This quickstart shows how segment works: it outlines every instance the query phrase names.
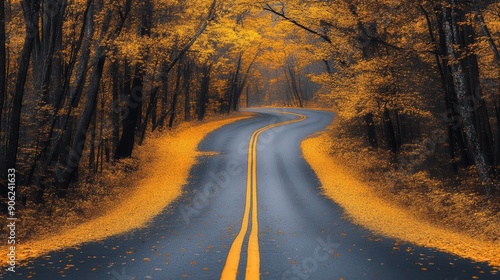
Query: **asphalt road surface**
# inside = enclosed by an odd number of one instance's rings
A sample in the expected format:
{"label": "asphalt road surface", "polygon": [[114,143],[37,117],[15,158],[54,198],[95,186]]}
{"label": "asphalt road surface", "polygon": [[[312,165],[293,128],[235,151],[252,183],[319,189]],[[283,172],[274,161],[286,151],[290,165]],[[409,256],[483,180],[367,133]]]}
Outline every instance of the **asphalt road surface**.
{"label": "asphalt road surface", "polygon": [[430,249],[418,247],[373,234],[347,220],[339,206],[320,195],[319,183],[313,171],[301,156],[300,143],[307,136],[324,129],[333,119],[333,114],[321,111],[281,109],[251,109],[258,113],[255,117],[227,125],[208,135],[200,145],[200,150],[220,152],[214,156],[201,156],[193,169],[187,193],[155,219],[149,227],[97,242],[85,244],[78,249],[67,249],[30,261],[28,265],[17,269],[15,273],[3,273],[3,279],[101,279],[105,280],[154,279],[260,279],[290,279],[473,279],[474,275],[482,279],[500,279],[489,273],[491,267]]}

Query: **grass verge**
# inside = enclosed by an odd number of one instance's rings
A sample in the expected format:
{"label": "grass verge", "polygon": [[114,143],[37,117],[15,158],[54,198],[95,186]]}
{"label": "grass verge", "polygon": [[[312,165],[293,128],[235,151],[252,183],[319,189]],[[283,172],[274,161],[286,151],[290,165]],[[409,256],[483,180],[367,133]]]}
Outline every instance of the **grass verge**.
{"label": "grass verge", "polygon": [[[369,173],[362,165],[376,165],[378,161],[371,161],[371,158],[366,159],[366,150],[347,150],[336,148],[331,135],[338,135],[339,123],[329,128],[329,133],[323,133],[316,137],[307,139],[303,142],[301,147],[305,158],[316,173],[321,182],[324,195],[333,200],[341,206],[353,222],[369,229],[379,234],[425,247],[429,247],[481,262],[488,262],[493,268],[495,274],[500,266],[500,245],[497,236],[491,236],[491,233],[496,231],[498,217],[487,211],[478,211],[472,215],[479,216],[488,216],[489,223],[469,223],[469,230],[464,231],[452,225],[461,223],[454,221],[448,221],[455,219],[469,220],[475,218],[470,214],[465,217],[463,212],[453,213],[447,213],[457,209],[457,207],[432,204],[428,197],[418,197],[418,190],[394,193],[380,181],[374,181],[372,177],[383,176],[383,174]],[[430,213],[436,213],[440,211],[449,215],[441,215],[441,223],[437,222],[437,217],[429,217]],[[435,207],[434,211],[418,211],[422,207]],[[414,201],[409,204],[408,196],[413,196]],[[479,234],[482,230],[488,234]],[[434,190],[437,194],[442,191]],[[359,164],[362,159],[365,163]],[[370,156],[376,158],[377,154]]]}

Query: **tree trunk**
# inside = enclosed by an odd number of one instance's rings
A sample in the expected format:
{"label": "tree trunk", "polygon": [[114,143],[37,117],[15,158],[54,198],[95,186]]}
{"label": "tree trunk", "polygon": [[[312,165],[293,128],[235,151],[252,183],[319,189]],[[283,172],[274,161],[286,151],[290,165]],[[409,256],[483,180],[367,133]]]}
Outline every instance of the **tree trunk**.
{"label": "tree trunk", "polygon": [[385,134],[388,147],[390,148],[393,153],[397,153],[399,149],[398,149],[396,136],[394,126],[390,117],[390,113],[388,109],[386,108],[385,107],[383,114],[383,121]]}
{"label": "tree trunk", "polygon": [[209,99],[209,90],[210,80],[211,64],[210,66],[206,65],[204,65],[202,69],[202,75],[201,86],[197,104],[197,108],[198,120],[200,121],[204,119],[206,111],[206,107]]}
{"label": "tree trunk", "polygon": [[237,110],[237,106],[239,97],[238,95],[239,87],[240,79],[241,81],[240,74],[242,65],[242,61],[243,53],[240,53],[235,71],[230,82],[231,84],[229,96],[229,102],[227,110],[229,114],[229,112],[231,108],[235,111]]}
{"label": "tree trunk", "polygon": [[[71,142],[71,134],[75,121],[75,117],[71,114],[76,107],[77,109],[84,87],[86,78],[88,63],[90,56],[90,46],[93,34],[94,27],[93,22],[93,0],[88,0],[86,9],[84,15],[85,22],[82,26],[80,33],[80,37],[78,45],[75,49],[75,53],[71,59],[67,74],[70,76],[65,78],[65,84],[56,106],[54,109],[53,117],[49,133],[47,138],[49,141],[45,149],[48,149],[48,152],[44,151],[40,154],[41,162],[40,164],[43,169],[40,175],[45,175],[47,169],[53,161],[59,160],[63,165],[66,159],[67,153],[66,147],[70,146]],[[75,85],[70,87],[71,76],[77,61],[77,53],[81,49],[80,57],[76,68]],[[60,117],[57,116],[66,95],[67,97],[65,107],[67,109],[65,114]],[[57,124],[59,130],[53,140],[53,136]]]}
{"label": "tree trunk", "polygon": [[[42,9],[40,14],[37,19],[41,24],[41,30],[36,34],[32,58],[33,62],[33,84],[41,105],[55,103],[55,98],[50,97],[51,79],[54,68],[55,53],[57,48],[62,48],[62,46],[57,46],[58,39],[62,39],[62,31],[63,19],[66,2],[65,0],[60,1],[52,0],[41,1]],[[41,116],[43,120],[38,122],[41,129],[49,119],[48,113]],[[44,142],[47,142],[47,136],[44,136]],[[60,81],[56,81],[58,84]]]}
{"label": "tree trunk", "polygon": [[182,71],[183,65],[179,63],[178,68],[177,75],[174,93],[172,100],[172,101],[170,112],[170,116],[169,123],[168,125],[170,129],[171,127],[172,129],[175,118],[177,104],[180,88],[180,82]]}
{"label": "tree trunk", "polygon": [[233,107],[233,111],[238,111],[239,109],[240,99],[243,92],[247,83],[248,78],[253,65],[255,62],[260,52],[261,51],[258,51],[253,58],[248,67],[243,75],[238,75],[240,76],[239,80],[237,84],[234,100]]}
{"label": "tree trunk", "polygon": [[189,61],[188,63],[188,68],[185,74],[184,81],[184,120],[188,122],[191,120],[191,106],[190,101],[191,103],[190,95],[191,75],[191,67]]}
{"label": "tree trunk", "polygon": [[498,101],[495,101],[495,111],[496,115],[497,133],[495,149],[495,164],[496,166],[500,166],[500,105]]}
{"label": "tree trunk", "polygon": [[394,112],[394,117],[396,125],[396,130],[395,128],[396,136],[396,143],[398,150],[399,150],[403,143],[404,139],[404,126],[402,123],[402,118],[397,109],[392,110],[393,114]]}
{"label": "tree trunk", "polygon": [[[26,32],[24,44],[21,53],[18,65],[18,70],[15,88],[12,103],[10,119],[10,126],[5,160],[6,164],[5,169],[15,168],[17,156],[19,139],[22,105],[24,93],[24,89],[29,68],[31,55],[34,47],[35,37],[38,31],[36,21],[39,8],[39,0],[32,1],[28,0],[24,0],[22,2],[24,18],[26,26]],[[2,172],[6,172],[3,169]]]}
{"label": "tree trunk", "polygon": [[246,108],[249,108],[249,96],[250,86],[247,86],[246,89],[246,97],[245,101],[246,103]]}
{"label": "tree trunk", "polygon": [[[67,0],[44,0],[48,3],[45,5],[49,11],[44,13],[45,15],[45,21],[49,22],[48,24],[51,31],[52,49],[52,63],[49,81],[51,81],[48,86],[49,94],[49,102],[53,107],[60,106],[58,100],[63,89],[62,87],[64,79],[63,66],[64,62],[63,55],[63,27],[65,19],[66,4]],[[57,116],[52,116],[53,118],[57,118]]]}
{"label": "tree trunk", "polygon": [[97,120],[96,116],[96,112],[94,109],[94,111],[90,126],[90,141],[89,154],[89,162],[88,169],[92,171],[94,170],[96,161],[95,158],[95,151],[96,131],[96,124]]}
{"label": "tree trunk", "polygon": [[[458,112],[462,122],[467,146],[468,146],[472,154],[476,168],[481,179],[487,186],[485,192],[490,192],[490,180],[488,166],[486,157],[481,149],[481,145],[479,141],[477,130],[472,116],[470,112],[469,99],[473,95],[470,91],[469,79],[468,74],[464,68],[464,63],[462,54],[457,52],[454,46],[460,46],[462,50],[466,50],[468,46],[467,42],[462,42],[460,34],[460,24],[465,20],[465,13],[457,4],[455,0],[452,0],[452,6],[444,8],[443,16],[444,30],[448,56],[458,62],[450,64],[458,105],[457,103]],[[466,4],[461,1],[460,4]]]}
{"label": "tree trunk", "polygon": [[119,91],[120,90],[119,85],[119,62],[116,60],[111,63],[110,71],[112,82],[112,110],[111,114],[112,124],[112,152],[116,151],[119,143],[120,135],[120,108],[119,104],[120,100]]}
{"label": "tree trunk", "polygon": [[[140,124],[139,138],[138,145],[142,145],[143,141],[145,137],[148,124],[150,116],[152,115],[156,106],[159,88],[160,87],[156,86],[151,91],[149,102],[149,103],[146,109],[146,113],[144,117],[144,119],[141,125]],[[152,122],[153,132],[156,127],[157,122]]]}
{"label": "tree trunk", "polygon": [[[445,116],[447,120],[448,142],[448,148],[452,170],[457,173],[458,171],[458,167],[455,152],[455,139],[457,136],[461,137],[461,133],[457,133],[456,129],[454,129],[455,123],[454,125],[455,116],[457,115],[452,101],[454,97],[453,87],[451,83],[452,79],[449,70],[443,25],[442,11],[442,6],[439,4],[434,7],[434,10],[437,21],[437,25],[440,42],[437,41],[434,33],[433,28],[429,14],[421,4],[420,8],[426,19],[429,34],[432,44],[434,44],[434,54],[437,67],[438,68],[444,93],[447,112]],[[461,151],[465,152],[464,148],[460,147]],[[466,155],[461,160],[467,160]]]}
{"label": "tree trunk", "polygon": [[[137,127],[141,122],[142,111],[144,72],[142,61],[138,61],[135,66],[133,83],[131,88],[127,106],[128,112],[124,119],[122,136],[115,152],[115,159],[131,157],[134,146]],[[151,0],[149,0],[139,2],[139,8],[140,10],[139,15],[141,20],[138,35],[142,38],[149,37],[152,26],[153,7]],[[147,48],[142,50],[143,55],[142,59],[147,62],[148,52]]]}
{"label": "tree trunk", "polygon": [[[475,53],[469,53],[463,60],[464,67],[463,68],[468,78],[468,91],[470,92],[469,105],[474,114],[473,115],[476,122],[476,129],[477,131],[481,149],[484,153],[487,164],[492,166],[494,159],[494,152],[493,136],[489,119],[489,115],[487,107],[482,95],[480,83],[480,77],[477,56]],[[469,24],[461,24],[462,29],[460,33],[461,39],[464,43],[464,46],[471,46],[476,44],[474,28]]]}
{"label": "tree trunk", "polygon": [[117,148],[115,152],[115,159],[119,159],[124,158],[131,157],[135,141],[135,135],[138,121],[140,117],[141,111],[142,102],[143,78],[143,73],[142,66],[140,63],[136,63],[135,72],[134,78],[132,83],[132,87],[129,91],[127,109],[125,112],[126,115],[123,122],[122,134]]}
{"label": "tree trunk", "polygon": [[450,157],[451,166],[452,170],[456,173],[458,173],[458,166],[455,155],[455,140],[454,131],[451,125],[448,125],[447,129],[448,137],[448,150]]}
{"label": "tree trunk", "polygon": [[155,87],[151,92],[150,99],[149,104],[150,102],[151,110],[150,108],[151,112],[150,114],[151,116],[151,125],[154,126],[156,125],[157,119],[157,96],[159,91],[159,87]]}
{"label": "tree trunk", "polygon": [[[80,35],[73,50],[74,52],[70,59],[69,65],[66,68],[68,76],[63,79],[64,83],[63,88],[57,87],[60,92],[55,94],[57,100],[54,101],[54,106],[49,131],[45,142],[42,143],[42,150],[36,157],[33,162],[28,178],[27,183],[31,183],[36,167],[40,169],[35,180],[36,184],[43,187],[42,179],[48,174],[48,170],[52,165],[53,161],[58,161],[64,165],[69,151],[65,148],[70,146],[72,137],[71,133],[75,122],[75,117],[71,115],[72,111],[78,106],[81,94],[84,87],[88,62],[90,54],[90,44],[93,34],[93,0],[88,0],[86,8],[83,15],[84,21],[80,30]],[[77,57],[80,49],[83,49],[80,55],[78,62],[76,77],[76,86],[72,87],[70,85],[72,74],[77,61]],[[59,116],[58,114],[63,105],[66,98],[66,111],[63,116]],[[62,12],[63,8],[60,7],[54,11],[59,11],[59,17],[63,16]],[[41,187],[39,197],[43,196],[43,189]],[[60,130],[55,130],[57,125]]]}
{"label": "tree trunk", "polygon": [[[59,189],[59,194],[64,195],[71,182],[76,176],[83,152],[89,126],[97,104],[97,98],[99,91],[102,76],[107,54],[107,46],[102,42],[105,40],[113,41],[118,36],[129,13],[131,6],[131,0],[125,0],[124,7],[120,15],[120,21],[117,25],[114,31],[109,34],[108,33],[113,14],[113,10],[109,8],[106,12],[100,30],[100,36],[95,42],[95,46],[94,57],[92,61],[92,72],[89,81],[89,86],[87,89],[86,102],[77,124],[71,143],[67,157],[62,161],[65,163],[62,168],[58,169],[55,174],[57,186]],[[76,98],[71,101],[77,101]]]}
{"label": "tree trunk", "polygon": [[[6,85],[7,81],[6,76],[7,63],[6,58],[6,50],[5,46],[6,42],[5,16],[4,1],[0,1],[0,142],[2,139],[1,135],[3,131],[2,122],[4,99],[5,101],[6,90],[7,86]],[[6,168],[0,165],[0,168],[4,169]],[[3,154],[3,151],[1,151],[0,154]],[[3,181],[3,176],[2,179]]]}
{"label": "tree trunk", "polygon": [[[168,73],[166,73],[162,84],[162,88],[161,103],[160,111],[163,112],[158,118],[156,117],[157,113],[156,107],[155,110],[155,121],[152,126],[152,130],[154,131],[157,127],[163,128],[164,126],[164,120],[165,118],[161,116],[167,113],[169,109],[168,101],[169,97],[169,90],[170,92],[169,84],[170,80],[168,76]],[[157,106],[157,104],[152,104],[153,106]]]}
{"label": "tree trunk", "polygon": [[[436,45],[436,62],[440,71],[441,79],[445,95],[445,103],[447,110],[446,114],[444,117],[448,124],[448,142],[451,161],[453,170],[458,171],[457,160],[455,150],[458,149],[459,157],[464,166],[471,166],[473,163],[472,155],[470,150],[466,145],[464,139],[464,131],[461,129],[462,125],[457,106],[457,99],[453,82],[453,77],[450,68],[444,23],[445,19],[443,6],[439,3],[437,3],[434,8],[437,24],[437,30],[439,37],[439,42],[435,39],[430,22],[428,20],[429,32],[432,41],[434,41]],[[426,12],[422,7],[422,11]]]}
{"label": "tree trunk", "polygon": [[303,106],[303,104],[301,96],[300,88],[298,83],[297,76],[294,70],[291,65],[288,65],[288,71],[289,75],[290,83],[292,90],[293,98],[294,96],[296,101],[297,100],[299,107],[302,108]]}
{"label": "tree trunk", "polygon": [[61,188],[66,189],[74,178],[76,174],[83,152],[88,129],[97,104],[97,99],[104,66],[106,58],[106,49],[104,45],[97,48],[92,65],[92,73],[90,79],[90,84],[86,98],[86,102],[85,107],[78,122],[71,145],[70,151],[67,157],[65,167],[56,174]]}
{"label": "tree trunk", "polygon": [[371,147],[376,148],[378,147],[378,143],[376,134],[375,125],[373,119],[373,114],[371,113],[367,113],[364,117],[365,122],[366,124],[368,140]]}
{"label": "tree trunk", "polygon": [[285,91],[286,101],[286,106],[288,106],[295,105],[295,101],[292,87],[288,73],[287,69],[285,67],[284,72],[284,73],[286,81],[286,87]]}

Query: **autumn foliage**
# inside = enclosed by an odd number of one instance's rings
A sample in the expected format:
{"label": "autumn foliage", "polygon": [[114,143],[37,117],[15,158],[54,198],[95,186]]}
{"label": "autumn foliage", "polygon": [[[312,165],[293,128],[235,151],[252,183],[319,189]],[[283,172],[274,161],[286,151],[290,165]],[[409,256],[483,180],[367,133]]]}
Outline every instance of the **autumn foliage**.
{"label": "autumn foliage", "polygon": [[43,206],[67,195],[79,181],[88,180],[115,166],[117,161],[133,157],[135,149],[151,132],[170,128],[183,121],[201,120],[211,114],[226,114],[243,106],[272,105],[305,107],[318,106],[333,108],[338,112],[338,121],[350,128],[350,136],[362,140],[366,148],[385,156],[390,169],[432,180],[455,178],[477,192],[492,195],[499,189],[500,139],[499,66],[498,39],[500,8],[496,1],[435,0],[429,1],[414,0],[266,1],[102,0],[14,0],[0,2],[0,113],[1,172],[14,167],[18,170],[20,202]]}

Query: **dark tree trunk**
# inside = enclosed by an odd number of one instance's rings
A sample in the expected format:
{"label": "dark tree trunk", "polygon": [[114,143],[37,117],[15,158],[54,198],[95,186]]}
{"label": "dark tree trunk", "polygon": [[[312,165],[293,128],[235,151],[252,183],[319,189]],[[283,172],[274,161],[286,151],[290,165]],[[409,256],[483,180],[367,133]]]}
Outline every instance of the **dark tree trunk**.
{"label": "dark tree trunk", "polygon": [[[190,119],[190,98],[189,100],[190,91],[191,80],[192,72],[191,74],[192,68],[191,64],[189,60],[187,60],[185,64],[183,75],[183,85],[185,101],[184,108],[185,112],[185,121],[189,121]],[[172,106],[172,113],[170,121],[169,126],[172,127],[175,116],[175,106]],[[174,95],[174,98],[173,103],[177,103],[177,99]]]}
{"label": "dark tree trunk", "polygon": [[404,136],[403,135],[404,130],[403,126],[401,122],[401,118],[399,113],[397,109],[392,110],[392,111],[394,115],[394,118],[396,126],[395,130],[396,138],[396,145],[398,149],[398,151],[403,143]]}
{"label": "dark tree trunk", "polygon": [[[154,126],[156,125],[157,119],[157,97],[159,89],[159,87],[155,87],[152,91],[150,97],[150,103],[149,101],[151,108],[151,125]],[[147,127],[147,124],[146,125]]]}
{"label": "dark tree trunk", "polygon": [[184,80],[184,120],[188,122],[191,120],[191,101],[190,96],[191,76],[191,67],[189,61],[188,63],[188,68],[185,73]]}
{"label": "dark tree trunk", "polygon": [[[162,68],[161,79],[161,92],[160,113],[158,114],[157,107],[152,107],[155,111],[154,110],[155,116],[155,120],[152,125],[153,132],[158,126],[161,130],[164,126],[165,115],[166,116],[169,109],[170,82],[169,75],[172,68],[169,67],[168,63],[165,62]],[[174,52],[172,52],[170,56],[172,60],[173,58]],[[157,102],[155,102],[154,106],[158,106]]]}
{"label": "dark tree trunk", "polygon": [[177,71],[177,75],[175,87],[174,94],[172,98],[172,102],[170,111],[170,115],[169,124],[168,123],[169,128],[172,128],[175,120],[177,103],[180,90],[180,83],[183,65],[179,63]]}
{"label": "dark tree trunk", "polygon": [[[66,151],[57,148],[66,147],[61,143],[66,124],[70,118],[71,108],[66,107],[67,111],[62,117],[59,113],[63,107],[65,101],[70,96],[69,92],[74,69],[82,46],[82,42],[93,35],[91,33],[88,37],[88,29],[93,30],[93,14],[92,12],[93,0],[87,0],[86,8],[83,14],[83,23],[77,36],[73,37],[66,65],[65,62],[63,48],[63,28],[67,1],[58,1],[51,0],[44,3],[44,9],[41,17],[44,22],[40,44],[37,44],[37,55],[33,62],[40,67],[34,67],[34,71],[41,74],[35,76],[42,80],[35,81],[35,85],[42,85],[39,90],[43,102],[47,102],[54,107],[50,115],[42,116],[42,120],[40,128],[47,128],[44,122],[48,124],[48,132],[42,141],[38,145],[42,147],[40,152],[33,161],[28,182],[29,184],[38,166],[38,172],[35,184],[43,185],[40,181],[47,173],[48,168]],[[81,53],[82,58],[85,55]]]}
{"label": "dark tree trunk", "polygon": [[457,62],[450,65],[457,102],[457,108],[462,126],[465,142],[471,153],[478,173],[481,179],[486,184],[485,191],[489,192],[491,188],[491,181],[489,173],[488,159],[481,147],[481,141],[474,118],[471,112],[470,101],[475,95],[474,89],[479,85],[474,82],[476,78],[470,76],[476,74],[469,71],[467,67],[470,63],[464,53],[469,49],[472,38],[469,35],[463,36],[468,33],[463,31],[469,27],[461,23],[466,22],[466,12],[464,8],[468,7],[468,3],[464,0],[458,1],[451,1],[450,5],[444,7],[443,12],[444,33],[445,37],[448,57],[457,61]]}
{"label": "dark tree trunk", "polygon": [[286,81],[286,88],[285,92],[286,100],[286,105],[288,106],[295,105],[295,101],[292,87],[289,76],[286,68],[284,71],[284,73]]}
{"label": "dark tree trunk", "polygon": [[[83,15],[85,21],[80,30],[80,35],[72,54],[69,64],[66,68],[66,76],[64,79],[64,84],[58,96],[53,112],[52,119],[46,145],[44,147],[38,158],[34,160],[28,181],[31,182],[31,178],[35,171],[36,165],[38,161],[41,170],[38,175],[36,182],[40,182],[42,176],[48,174],[47,169],[51,166],[53,161],[59,160],[61,164],[65,163],[66,157],[68,152],[66,147],[70,146],[72,130],[75,122],[75,118],[71,113],[78,106],[85,82],[89,57],[90,57],[90,45],[93,33],[93,0],[88,0],[86,9]],[[78,64],[75,78],[76,82],[76,86],[72,87],[70,85],[71,77],[78,60]],[[66,97],[66,113],[59,118],[58,114],[63,104]],[[82,49],[79,60],[77,59],[80,49]],[[55,131],[57,126],[60,131]]]}
{"label": "dark tree trunk", "polygon": [[[475,53],[468,53],[467,57],[463,60],[464,67],[468,80],[469,91],[471,95],[469,107],[470,106],[474,114],[473,115],[476,122],[476,131],[477,129],[481,150],[484,154],[488,165],[492,165],[494,161],[494,149],[493,136],[489,119],[489,115],[487,107],[482,95],[480,83],[480,77],[477,56]],[[475,33],[472,25],[468,24],[464,24],[462,29],[461,36],[465,46],[473,45],[476,44]]]}
{"label": "dark tree trunk", "polygon": [[294,70],[291,65],[288,65],[288,70],[290,81],[291,86],[293,95],[297,101],[300,108],[304,107],[303,106],[301,90],[299,85],[298,78]]}
{"label": "dark tree trunk", "polygon": [[39,0],[32,1],[28,0],[22,2],[24,18],[26,26],[26,32],[24,44],[21,53],[18,65],[18,70],[15,88],[12,103],[10,118],[10,127],[8,136],[8,140],[6,152],[6,169],[15,168],[18,150],[22,105],[24,93],[24,89],[29,68],[31,55],[34,47],[36,35],[38,31],[37,24],[39,23],[36,21],[39,8]]}
{"label": "dark tree trunk", "polygon": [[[6,50],[5,46],[6,42],[5,17],[5,12],[4,1],[0,1],[0,135],[4,134],[3,133],[2,120],[3,112],[3,108],[6,92],[6,81],[7,83],[6,74],[7,65],[6,56]],[[0,168],[4,169],[6,168],[0,165]],[[0,142],[3,138],[0,136]],[[0,151],[0,154],[3,154],[3,151]]]}
{"label": "dark tree trunk", "polygon": [[472,155],[464,140],[462,125],[457,104],[457,99],[453,81],[453,78],[449,62],[446,38],[443,12],[443,6],[439,3],[434,6],[434,10],[436,17],[437,34],[439,35],[439,43],[435,38],[430,21],[428,21],[429,33],[433,42],[435,42],[436,48],[436,62],[440,71],[441,79],[445,94],[445,103],[447,110],[445,117],[448,124],[448,142],[451,161],[453,170],[458,171],[457,160],[456,154],[460,154],[459,158],[464,166],[469,166],[473,164]]}
{"label": "dark tree trunk", "polygon": [[232,108],[235,112],[237,109],[237,105],[239,102],[239,93],[240,75],[242,64],[242,59],[243,53],[240,53],[237,64],[236,69],[230,81],[231,85],[230,87],[229,98],[228,106],[227,110],[228,114],[231,109]]}
{"label": "dark tree trunk", "polygon": [[210,76],[211,66],[204,65],[202,69],[202,76],[200,92],[198,97],[197,106],[197,110],[198,120],[200,121],[204,119],[206,111],[206,107],[209,99],[209,94]]}
{"label": "dark tree trunk", "polygon": [[[141,125],[140,124],[139,138],[138,145],[142,145],[143,142],[145,137],[149,121],[149,118],[152,114],[157,102],[157,94],[158,96],[159,87],[154,87],[151,91],[149,102],[149,103],[146,109],[146,113],[144,117],[144,119]],[[153,123],[152,122],[153,131],[154,131],[156,123],[157,122]]]}
{"label": "dark tree trunk", "polygon": [[66,164],[66,161],[70,151],[65,148],[71,146],[72,134],[74,132],[76,120],[75,117],[72,116],[67,118],[64,126],[65,128],[61,137],[60,144],[56,147],[55,148],[56,151],[60,151],[59,154],[59,159],[58,159],[60,164]]}
{"label": "dark tree trunk", "polygon": [[495,162],[496,166],[500,166],[500,105],[498,101],[495,101],[495,111],[496,115],[497,133],[495,149]]}
{"label": "dark tree trunk", "polygon": [[451,166],[452,170],[456,173],[458,173],[458,165],[456,161],[455,152],[455,139],[454,132],[452,128],[452,126],[448,125],[447,129],[448,137],[448,149],[450,157]]}
{"label": "dark tree trunk", "polygon": [[[58,161],[64,166],[69,153],[67,147],[70,147],[72,136],[72,130],[76,119],[71,113],[78,106],[85,82],[88,62],[90,55],[90,44],[93,33],[93,0],[88,0],[86,9],[83,15],[84,21],[80,30],[80,35],[72,50],[70,61],[66,68],[66,76],[63,80],[64,85],[56,88],[61,91],[55,94],[56,98],[49,131],[43,146],[42,150],[33,162],[28,178],[28,183],[30,183],[35,173],[35,169],[38,165],[40,169],[36,178],[35,183],[41,186],[39,197],[43,196],[43,189],[44,185],[42,179],[49,173],[48,170],[52,165],[53,161]],[[76,76],[76,86],[72,87],[70,85],[72,73],[78,60],[78,64]],[[66,98],[66,112],[61,118],[58,114],[63,105]],[[80,49],[83,49],[80,55],[80,59],[77,59]],[[59,16],[62,16],[61,8],[59,6]],[[55,130],[57,126],[60,130]]]}
{"label": "dark tree trunk", "polygon": [[[55,107],[59,107],[59,98],[63,89],[64,74],[63,71],[64,65],[63,52],[63,27],[65,19],[66,4],[66,0],[53,0],[47,3],[49,7],[53,12],[53,16],[46,16],[46,20],[50,22],[51,27],[53,52],[52,50],[52,67],[49,79],[50,83],[48,86],[49,90],[49,102]],[[50,116],[53,118],[57,118],[57,116]]]}
{"label": "dark tree trunk", "polygon": [[94,111],[92,119],[90,126],[90,141],[89,154],[89,162],[88,169],[90,170],[94,170],[96,161],[95,158],[95,151],[96,131],[96,120],[97,122],[96,115],[96,111]]}
{"label": "dark tree trunk", "polygon": [[88,130],[92,117],[96,109],[98,95],[101,84],[102,76],[107,54],[107,46],[102,42],[105,40],[113,41],[119,34],[128,15],[131,8],[131,0],[126,0],[122,11],[120,15],[120,21],[109,35],[108,32],[114,11],[111,8],[106,11],[100,31],[100,36],[96,41],[96,45],[92,62],[92,72],[89,79],[89,85],[87,89],[86,102],[76,126],[67,157],[64,160],[64,166],[56,171],[56,176],[58,191],[58,195],[65,195],[68,187],[77,174],[79,165],[82,157]]}
{"label": "dark tree trunk", "polygon": [[[452,169],[456,172],[458,172],[458,167],[455,153],[455,149],[457,141],[455,140],[457,137],[461,137],[461,133],[457,133],[457,129],[454,128],[457,114],[454,105],[453,107],[454,94],[451,75],[449,70],[445,39],[441,13],[442,13],[442,9],[440,5],[436,5],[434,8],[437,22],[438,33],[440,41],[438,42],[434,33],[433,28],[429,14],[422,5],[420,7],[426,19],[430,38],[432,43],[434,44],[434,54],[437,67],[438,68],[444,93],[447,112],[445,118],[447,119],[448,143],[450,160]],[[459,147],[463,155],[462,160],[468,165],[466,153],[465,152],[465,147]]]}
{"label": "dark tree trunk", "polygon": [[243,92],[247,84],[247,82],[250,72],[251,69],[260,52],[260,51],[256,53],[245,72],[244,73],[239,75],[241,77],[237,80],[239,80],[236,84],[236,90],[233,102],[233,111],[238,111],[239,109],[240,99]]}
{"label": "dark tree trunk", "polygon": [[112,110],[111,114],[112,122],[112,152],[116,151],[119,143],[120,135],[120,110],[119,101],[120,103],[119,92],[120,89],[119,84],[119,62],[116,60],[111,63],[110,71],[112,82]]}
{"label": "dark tree trunk", "polygon": [[[57,45],[58,41],[62,42],[62,31],[63,19],[66,1],[45,0],[40,2],[42,10],[37,19],[41,25],[41,30],[36,34],[32,57],[33,63],[33,80],[34,88],[37,94],[38,100],[42,106],[56,102],[54,96],[50,96],[52,85],[61,81],[59,79],[53,83],[51,81],[55,65],[56,56],[55,56],[57,48],[61,49],[63,47]],[[38,117],[39,131],[44,131],[44,127],[49,120],[49,115],[42,111],[42,115]],[[44,134],[41,146],[45,147],[48,141],[48,136]]]}
{"label": "dark tree trunk", "polygon": [[246,104],[246,108],[249,108],[249,96],[250,86],[247,86],[246,89],[246,100],[245,98]]}
{"label": "dark tree trunk", "polygon": [[385,107],[383,114],[383,118],[384,130],[388,147],[390,148],[393,153],[397,153],[399,149],[398,149],[396,136],[394,127],[391,119],[389,110]]}
{"label": "dark tree trunk", "polygon": [[160,111],[163,112],[158,118],[156,117],[157,113],[157,111],[155,108],[155,121],[152,126],[153,131],[154,130],[158,127],[163,128],[164,126],[164,122],[165,118],[161,116],[168,113],[169,107],[168,103],[169,95],[169,80],[168,75],[167,75],[164,80],[162,86],[161,107]]}
{"label": "dark tree trunk", "polygon": [[[131,88],[127,106],[128,112],[124,119],[122,136],[115,152],[115,159],[131,157],[134,146],[137,128],[141,121],[142,112],[144,72],[143,65],[140,61],[135,64],[134,77]],[[143,38],[149,37],[152,26],[153,6],[150,0],[140,2],[139,7],[140,11],[139,14],[141,21],[139,31],[139,36]],[[148,49],[142,49],[143,56],[143,60],[146,61],[148,56]]]}
{"label": "dark tree trunk", "polygon": [[371,147],[376,148],[378,147],[377,135],[376,134],[375,126],[372,113],[369,113],[365,115],[364,118],[366,125],[367,131],[368,141]]}
{"label": "dark tree trunk", "polygon": [[93,61],[92,73],[90,79],[90,84],[86,98],[86,102],[85,107],[77,124],[75,133],[72,140],[70,151],[67,157],[65,167],[57,173],[57,178],[62,189],[67,189],[77,173],[83,152],[88,129],[97,104],[97,99],[104,66],[106,58],[106,49],[103,45],[96,49],[96,54]]}
{"label": "dark tree trunk", "polygon": [[143,78],[143,72],[140,63],[137,63],[135,71],[135,75],[133,80],[132,87],[129,91],[127,109],[125,112],[126,115],[123,121],[123,128],[121,137],[117,148],[115,152],[115,159],[119,159],[124,158],[131,157],[135,141],[135,135],[138,121],[140,117],[141,111],[142,102]]}

